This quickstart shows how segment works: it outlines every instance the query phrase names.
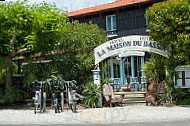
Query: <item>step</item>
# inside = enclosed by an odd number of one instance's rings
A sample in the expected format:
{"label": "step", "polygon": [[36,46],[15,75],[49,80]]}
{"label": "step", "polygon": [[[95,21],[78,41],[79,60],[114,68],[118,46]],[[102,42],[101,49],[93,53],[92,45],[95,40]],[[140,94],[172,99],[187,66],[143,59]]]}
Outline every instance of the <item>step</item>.
{"label": "step", "polygon": [[146,103],[123,103],[122,105],[123,107],[132,106],[146,106]]}
{"label": "step", "polygon": [[145,99],[143,98],[124,98],[123,101],[145,101]]}
{"label": "step", "polygon": [[142,103],[146,103],[146,101],[123,101],[122,104],[133,104]]}
{"label": "step", "polygon": [[148,92],[137,91],[131,92],[133,91],[127,92],[122,91],[118,92],[114,92],[114,95],[122,95],[135,94],[144,94]]}

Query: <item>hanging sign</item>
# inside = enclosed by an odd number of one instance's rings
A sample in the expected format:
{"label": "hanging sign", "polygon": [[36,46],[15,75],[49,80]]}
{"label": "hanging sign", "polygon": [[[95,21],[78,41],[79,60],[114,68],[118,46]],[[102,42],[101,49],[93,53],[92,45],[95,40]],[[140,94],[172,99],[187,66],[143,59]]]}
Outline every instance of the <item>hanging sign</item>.
{"label": "hanging sign", "polygon": [[[115,39],[108,41],[99,46],[94,49],[95,59],[95,64],[97,64],[105,59],[109,57],[118,56],[120,53],[121,57],[123,56],[125,52],[135,51],[144,52],[151,52],[156,53],[165,57],[168,57],[168,53],[167,52],[161,45],[156,42],[152,40],[151,40],[149,36],[145,36],[133,35],[132,36],[128,36]],[[132,57],[134,55],[132,54],[131,54]],[[129,56],[131,56],[130,55],[126,55]]]}

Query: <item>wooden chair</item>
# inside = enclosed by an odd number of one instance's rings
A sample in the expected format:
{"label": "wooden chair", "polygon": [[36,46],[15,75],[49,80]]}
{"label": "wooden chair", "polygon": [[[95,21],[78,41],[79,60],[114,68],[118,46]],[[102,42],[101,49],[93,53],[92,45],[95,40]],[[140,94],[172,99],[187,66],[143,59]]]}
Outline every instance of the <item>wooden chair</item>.
{"label": "wooden chair", "polygon": [[120,104],[122,107],[122,103],[123,101],[124,95],[120,95],[120,97],[117,97],[114,95],[113,88],[112,86],[108,84],[104,84],[103,87],[103,95],[106,102],[105,104],[110,106],[111,108],[113,105],[114,104]]}

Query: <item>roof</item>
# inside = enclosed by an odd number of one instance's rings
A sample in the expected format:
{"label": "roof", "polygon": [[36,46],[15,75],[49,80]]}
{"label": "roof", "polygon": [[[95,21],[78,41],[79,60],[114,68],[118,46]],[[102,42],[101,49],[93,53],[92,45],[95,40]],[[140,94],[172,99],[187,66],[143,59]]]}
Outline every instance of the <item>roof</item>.
{"label": "roof", "polygon": [[79,10],[71,12],[69,12],[66,14],[70,17],[75,17],[79,16],[86,15],[102,11],[110,9],[114,9],[115,8],[127,6],[136,4],[141,3],[150,2],[154,0],[117,0],[114,2],[110,3],[97,6],[86,8]]}

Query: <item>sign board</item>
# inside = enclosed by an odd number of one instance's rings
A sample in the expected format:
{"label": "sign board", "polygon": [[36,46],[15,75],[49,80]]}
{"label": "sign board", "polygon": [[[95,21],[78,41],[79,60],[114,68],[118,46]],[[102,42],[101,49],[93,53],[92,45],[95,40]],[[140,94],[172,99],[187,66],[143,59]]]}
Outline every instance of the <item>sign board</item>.
{"label": "sign board", "polygon": [[[99,46],[94,49],[95,59],[95,64],[97,64],[104,60],[105,59],[109,57],[118,56],[119,54],[124,55],[123,53],[132,51],[147,52],[151,52],[156,53],[165,57],[168,57],[168,53],[167,52],[161,45],[156,42],[152,40],[151,40],[149,36],[145,36],[133,35],[132,36],[128,36],[115,39],[108,41]],[[128,54],[127,56],[129,56]]]}
{"label": "sign board", "polygon": [[94,83],[95,84],[98,86],[100,85],[100,70],[99,69],[97,70],[91,70],[93,71],[93,75]]}
{"label": "sign board", "polygon": [[126,51],[128,52],[121,53],[120,52],[119,57],[123,57],[134,56],[145,56],[145,52],[137,51]]}

